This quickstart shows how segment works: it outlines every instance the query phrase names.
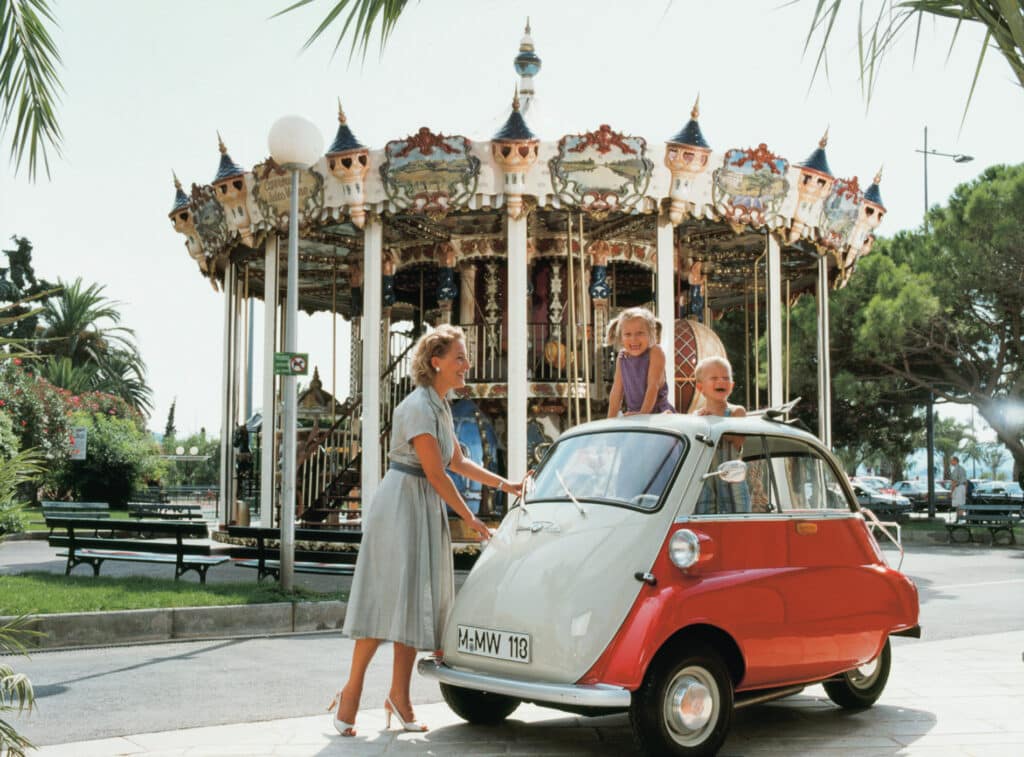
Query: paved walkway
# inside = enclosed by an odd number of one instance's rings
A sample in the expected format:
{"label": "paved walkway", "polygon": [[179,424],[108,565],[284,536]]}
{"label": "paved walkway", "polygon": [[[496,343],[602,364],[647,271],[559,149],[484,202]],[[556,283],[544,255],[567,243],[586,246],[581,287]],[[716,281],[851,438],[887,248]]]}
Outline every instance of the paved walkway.
{"label": "paved walkway", "polygon": [[[923,755],[1015,756],[1024,754],[1024,718],[1020,717],[1024,691],[1024,630],[962,639],[929,642],[907,639],[894,639],[893,669],[885,695],[873,709],[852,713],[833,706],[817,685],[792,698],[741,710],[736,716],[731,734],[722,751],[722,756],[787,755],[824,755],[848,757]],[[496,728],[471,727],[454,716],[443,703],[417,706],[417,716],[432,727],[428,734],[385,732],[382,709],[360,712],[357,738],[343,739],[334,734],[327,715],[135,735],[112,739],[44,747],[35,753],[43,757],[87,757],[94,755],[146,755],[168,757],[203,755],[478,755],[637,755],[625,714],[586,719],[523,704],[506,724]]]}

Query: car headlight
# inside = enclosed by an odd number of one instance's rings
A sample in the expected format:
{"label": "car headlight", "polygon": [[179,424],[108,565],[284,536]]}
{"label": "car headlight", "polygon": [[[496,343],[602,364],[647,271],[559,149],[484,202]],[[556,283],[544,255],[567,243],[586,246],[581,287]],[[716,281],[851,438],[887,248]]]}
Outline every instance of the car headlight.
{"label": "car headlight", "polygon": [[700,544],[697,535],[688,529],[680,529],[673,534],[670,540],[668,548],[670,559],[674,565],[681,569],[689,568],[696,563],[700,556]]}

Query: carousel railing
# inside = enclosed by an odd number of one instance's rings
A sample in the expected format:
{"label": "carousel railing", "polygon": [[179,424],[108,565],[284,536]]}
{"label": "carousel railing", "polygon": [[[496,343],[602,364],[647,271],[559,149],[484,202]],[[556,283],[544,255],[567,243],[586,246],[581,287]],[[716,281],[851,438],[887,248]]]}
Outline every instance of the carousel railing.
{"label": "carousel railing", "polygon": [[391,419],[395,408],[414,388],[411,368],[412,350],[416,342],[415,332],[395,332],[390,333],[388,341],[388,355],[392,356],[381,376],[380,415],[380,430],[381,468],[380,475],[383,476],[386,469],[390,444]]}
{"label": "carousel railing", "polygon": [[[602,345],[595,345],[592,340],[579,338],[573,346],[569,326],[545,322],[527,323],[525,331],[527,342],[527,374],[531,381],[568,382],[575,380],[595,382],[599,374],[604,382],[610,383],[613,374],[608,371],[609,350]],[[517,328],[508,333],[502,324],[473,323],[462,325],[472,366],[466,380],[471,383],[504,383],[508,381],[507,350],[507,337],[520,338],[521,333]],[[583,350],[590,350],[587,363],[588,371],[584,379]]]}
{"label": "carousel railing", "polygon": [[[358,485],[358,467],[351,473],[359,457],[361,425],[360,418],[361,396],[357,395],[347,399],[330,427],[322,431],[315,423],[299,453],[297,476],[299,498],[297,516],[305,521],[324,521],[333,511],[343,518],[358,511],[358,496],[351,495],[350,490]],[[338,490],[345,484],[344,491]]]}

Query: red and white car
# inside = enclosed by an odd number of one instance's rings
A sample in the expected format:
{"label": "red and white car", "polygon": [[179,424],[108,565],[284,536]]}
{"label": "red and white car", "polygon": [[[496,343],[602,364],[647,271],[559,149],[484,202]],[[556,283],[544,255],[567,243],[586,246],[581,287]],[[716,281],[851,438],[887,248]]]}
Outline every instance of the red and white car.
{"label": "red and white car", "polygon": [[[839,465],[813,436],[770,419],[651,415],[587,423],[561,436],[537,471],[531,493],[510,510],[458,594],[439,655],[421,660],[420,672],[439,681],[446,701],[458,715],[473,723],[495,723],[509,716],[522,700],[590,716],[628,710],[637,741],[648,754],[714,755],[726,737],[734,708],[798,693],[805,686],[821,682],[834,702],[848,708],[870,707],[880,696],[890,673],[890,635],[919,636],[917,590],[906,576],[888,565]],[[716,462],[716,450],[724,438],[742,450],[739,459]]]}

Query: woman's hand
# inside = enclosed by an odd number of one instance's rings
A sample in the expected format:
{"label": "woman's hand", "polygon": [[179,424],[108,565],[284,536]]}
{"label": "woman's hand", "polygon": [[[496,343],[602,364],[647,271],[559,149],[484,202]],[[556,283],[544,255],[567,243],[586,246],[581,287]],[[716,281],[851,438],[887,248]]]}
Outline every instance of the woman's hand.
{"label": "woman's hand", "polygon": [[477,516],[473,516],[471,520],[465,522],[475,531],[481,541],[485,541],[491,538],[491,532],[487,525],[481,520]]}

